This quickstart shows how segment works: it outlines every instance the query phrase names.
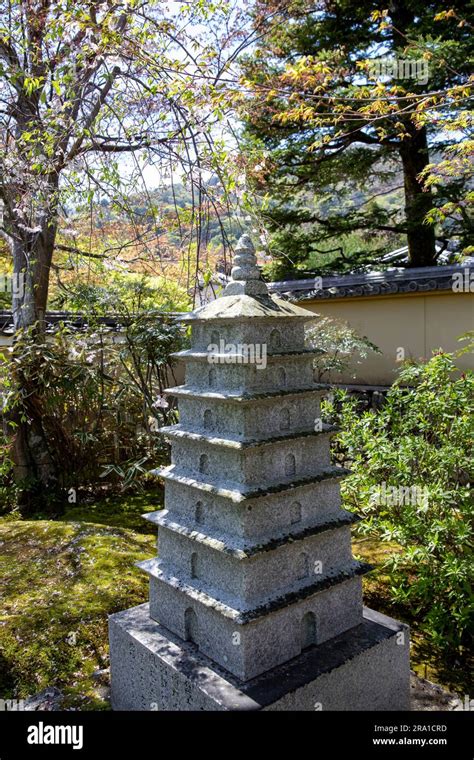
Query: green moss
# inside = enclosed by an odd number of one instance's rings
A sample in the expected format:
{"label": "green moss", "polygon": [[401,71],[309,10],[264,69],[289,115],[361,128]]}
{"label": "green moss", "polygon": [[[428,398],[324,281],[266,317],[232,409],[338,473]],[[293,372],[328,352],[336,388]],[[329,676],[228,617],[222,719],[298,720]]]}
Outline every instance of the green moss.
{"label": "green moss", "polygon": [[357,536],[357,526],[355,529],[356,535],[353,540],[353,548],[354,556],[361,561],[366,562],[374,566],[374,570],[364,578],[364,602],[369,606],[373,604],[375,608],[381,611],[381,604],[388,615],[391,614],[389,610],[391,604],[389,592],[389,584],[390,580],[389,576],[383,567],[384,564],[389,557],[400,550],[396,544],[388,542],[382,542],[373,537],[370,538]]}
{"label": "green moss", "polygon": [[139,533],[155,533],[156,529],[147,521],[142,519],[142,514],[160,509],[163,501],[163,494],[160,489],[156,492],[129,496],[107,497],[101,500],[83,504],[72,504],[67,507],[65,515],[61,519],[68,522],[72,520],[84,521],[110,526],[115,526],[129,529]]}
{"label": "green moss", "polygon": [[3,601],[0,622],[0,696],[22,698],[54,685],[65,694],[65,705],[83,709],[103,709],[107,706],[94,672],[108,666],[107,615],[145,601],[148,594],[147,576],[134,567],[135,562],[152,556],[155,552],[155,529],[139,516],[161,505],[145,496],[114,499],[88,505],[72,505],[59,521],[0,518],[0,574],[2,578]]}

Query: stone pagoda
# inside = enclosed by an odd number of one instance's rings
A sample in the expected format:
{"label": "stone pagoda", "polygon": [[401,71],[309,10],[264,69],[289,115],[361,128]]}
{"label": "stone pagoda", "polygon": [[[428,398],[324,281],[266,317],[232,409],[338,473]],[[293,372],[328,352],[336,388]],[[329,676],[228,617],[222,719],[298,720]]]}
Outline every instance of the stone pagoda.
{"label": "stone pagoda", "polygon": [[178,398],[180,423],[162,430],[171,444],[171,465],[156,472],[165,480],[165,508],[144,516],[159,527],[159,556],[139,564],[150,578],[150,603],[110,616],[112,702],[114,709],[153,710],[401,710],[409,708],[409,632],[404,625],[362,607],[362,575],[371,568],[352,557],[351,525],[357,518],[340,507],[340,480],[348,472],[330,464],[330,439],[333,429],[321,423],[320,402],[324,389],[313,381],[314,350],[305,346],[305,324],[316,315],[269,294],[259,272],[251,239],[244,235],[236,249],[232,277],[221,297],[181,319],[192,328],[191,349],[176,354],[186,365],[186,384],[165,392]]}

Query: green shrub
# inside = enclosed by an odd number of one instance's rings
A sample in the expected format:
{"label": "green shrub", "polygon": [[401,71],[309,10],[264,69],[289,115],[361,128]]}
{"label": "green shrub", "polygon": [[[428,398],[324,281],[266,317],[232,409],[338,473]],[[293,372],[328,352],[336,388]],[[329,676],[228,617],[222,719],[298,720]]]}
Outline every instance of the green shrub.
{"label": "green shrub", "polygon": [[410,610],[434,643],[448,649],[457,649],[467,645],[473,612],[472,590],[473,572],[473,504],[470,486],[473,477],[474,401],[474,372],[459,372],[454,355],[438,352],[428,362],[406,365],[388,394],[383,409],[361,413],[357,402],[339,390],[326,409],[342,428],[335,443],[339,458],[349,462],[353,473],[342,486],[346,506],[364,515],[360,530],[380,535],[383,540],[396,542],[403,550],[389,559],[392,600]]}
{"label": "green shrub", "polygon": [[[4,462],[0,465],[0,507],[11,507],[15,499],[15,487],[12,475],[11,442],[17,426],[12,415],[29,424],[32,411],[38,415],[58,478],[60,496],[71,489],[80,490],[96,489],[100,485],[141,486],[147,471],[167,459],[167,448],[158,432],[161,427],[177,420],[173,402],[164,398],[164,389],[174,381],[171,353],[183,347],[183,332],[170,318],[155,312],[148,311],[131,315],[118,333],[94,320],[80,332],[61,325],[42,340],[32,340],[28,331],[19,337],[0,366],[0,387],[2,391],[4,419],[0,447]],[[22,383],[16,381],[21,371]]]}
{"label": "green shrub", "polygon": [[352,375],[356,376],[355,365],[359,363],[371,353],[381,353],[380,349],[365,337],[360,335],[344,321],[330,317],[322,317],[316,323],[306,330],[306,340],[308,345],[321,351],[314,361],[315,378],[320,382],[330,382],[334,374],[345,372],[351,369]]}

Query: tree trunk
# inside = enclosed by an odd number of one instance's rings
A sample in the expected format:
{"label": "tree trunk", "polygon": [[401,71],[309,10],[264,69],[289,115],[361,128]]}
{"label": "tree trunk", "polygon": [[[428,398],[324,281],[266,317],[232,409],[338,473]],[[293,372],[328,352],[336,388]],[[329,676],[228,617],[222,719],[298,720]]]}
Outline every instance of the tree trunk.
{"label": "tree trunk", "polygon": [[432,225],[426,224],[425,219],[427,213],[434,205],[432,193],[424,190],[418,176],[429,162],[426,128],[415,131],[411,125],[412,136],[402,142],[400,153],[402,161],[404,178],[405,208],[409,262],[410,266],[415,267],[432,266],[436,264],[435,231]]}
{"label": "tree trunk", "polygon": [[[426,215],[433,206],[433,197],[431,191],[424,192],[418,176],[429,162],[429,155],[426,128],[417,129],[411,120],[401,117],[409,136],[402,141],[399,150],[402,162],[404,178],[405,206],[409,266],[414,267],[432,266],[436,264],[435,232],[434,227],[424,222]],[[397,59],[405,59],[405,50],[410,33],[409,31],[415,20],[415,12],[412,4],[406,0],[391,0],[389,13],[393,23],[392,34],[393,51]],[[405,103],[409,105],[409,97]],[[403,100],[400,107],[404,105]]]}
{"label": "tree trunk", "polygon": [[24,515],[45,511],[57,513],[63,509],[64,498],[61,494],[61,473],[53,449],[60,442],[51,439],[51,432],[47,428],[43,400],[38,384],[39,361],[34,351],[25,351],[41,344],[45,338],[45,315],[48,295],[49,277],[57,229],[54,198],[49,208],[42,216],[41,229],[27,231],[13,229],[13,258],[16,281],[12,305],[15,334],[13,348],[19,361],[12,363],[12,383],[21,400],[11,411],[9,419],[13,424],[13,439],[12,448],[15,479],[20,488],[19,497],[19,507]]}

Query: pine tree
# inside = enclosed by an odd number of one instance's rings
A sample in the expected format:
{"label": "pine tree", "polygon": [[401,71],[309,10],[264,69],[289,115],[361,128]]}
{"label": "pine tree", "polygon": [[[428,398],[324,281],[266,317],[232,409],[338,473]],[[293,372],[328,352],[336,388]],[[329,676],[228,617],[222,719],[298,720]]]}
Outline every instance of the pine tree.
{"label": "pine tree", "polygon": [[[270,249],[279,266],[279,274],[286,274],[311,261],[319,247],[334,250],[325,260],[335,259],[338,268],[353,267],[374,259],[406,240],[409,266],[428,266],[437,263],[436,238],[445,245],[456,235],[462,246],[468,244],[469,217],[458,202],[464,195],[466,177],[450,176],[436,187],[426,182],[430,162],[449,157],[448,146],[459,144],[468,125],[469,62],[473,27],[465,20],[466,2],[456,0],[448,11],[443,0],[283,0],[257,0],[254,23],[260,27],[265,18],[267,33],[261,37],[255,51],[244,63],[243,83],[251,94],[242,98],[241,108],[246,126],[244,136],[252,186],[261,200],[261,211],[270,236]],[[427,223],[427,214],[449,200],[454,214],[445,218],[443,227]],[[361,250],[351,249],[355,237]]]}

